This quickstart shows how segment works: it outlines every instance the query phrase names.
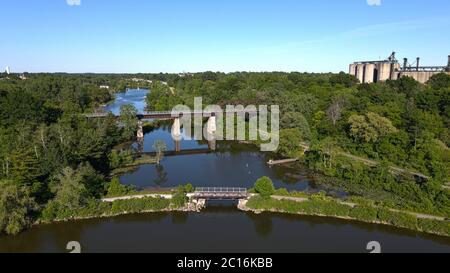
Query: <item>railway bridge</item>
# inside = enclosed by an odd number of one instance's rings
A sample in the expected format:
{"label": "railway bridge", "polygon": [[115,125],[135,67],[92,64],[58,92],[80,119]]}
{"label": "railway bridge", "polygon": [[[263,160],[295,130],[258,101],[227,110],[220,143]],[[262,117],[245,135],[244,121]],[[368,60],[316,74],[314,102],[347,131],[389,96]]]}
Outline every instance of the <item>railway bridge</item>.
{"label": "railway bridge", "polygon": [[[210,136],[214,136],[217,130],[216,112],[210,111],[190,111],[162,111],[146,112],[137,114],[136,117],[138,119],[137,138],[138,142],[143,142],[144,136],[143,124],[142,120],[150,119],[165,120],[173,120],[173,123],[171,132],[175,142],[176,151],[180,152],[179,141],[181,138],[181,118],[184,116],[190,116],[208,118],[207,125],[207,132]],[[236,114],[252,116],[258,115],[259,111],[257,110],[245,110],[235,109],[233,110],[224,110],[222,115]],[[120,115],[115,115],[111,113],[95,113],[91,114],[85,114],[84,116],[89,119],[100,119],[110,117],[112,116],[116,118],[120,118]],[[211,150],[216,150],[215,138],[213,137],[207,142]]]}

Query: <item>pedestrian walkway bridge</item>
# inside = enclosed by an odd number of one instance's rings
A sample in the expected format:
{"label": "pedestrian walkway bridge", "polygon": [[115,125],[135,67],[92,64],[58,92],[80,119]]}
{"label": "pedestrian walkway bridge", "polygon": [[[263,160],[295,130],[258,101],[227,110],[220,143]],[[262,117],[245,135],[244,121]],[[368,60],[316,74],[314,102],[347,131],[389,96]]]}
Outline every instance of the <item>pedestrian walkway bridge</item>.
{"label": "pedestrian walkway bridge", "polygon": [[237,200],[249,198],[249,194],[246,188],[236,188],[216,187],[199,187],[201,188],[196,188],[195,192],[190,196],[195,199],[218,200]]}

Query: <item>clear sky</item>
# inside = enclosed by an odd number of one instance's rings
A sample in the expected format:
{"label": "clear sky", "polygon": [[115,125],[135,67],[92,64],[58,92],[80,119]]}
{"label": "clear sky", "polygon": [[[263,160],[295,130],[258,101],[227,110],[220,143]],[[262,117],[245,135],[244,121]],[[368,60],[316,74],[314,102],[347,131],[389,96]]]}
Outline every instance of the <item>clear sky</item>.
{"label": "clear sky", "polygon": [[330,72],[348,71],[349,62],[385,58],[393,51],[397,51],[397,59],[422,57],[422,64],[445,65],[450,51],[450,1],[444,0],[226,0],[0,0],[0,15],[2,23],[0,38],[0,71],[7,65],[15,72],[148,72],[251,71],[287,71]]}

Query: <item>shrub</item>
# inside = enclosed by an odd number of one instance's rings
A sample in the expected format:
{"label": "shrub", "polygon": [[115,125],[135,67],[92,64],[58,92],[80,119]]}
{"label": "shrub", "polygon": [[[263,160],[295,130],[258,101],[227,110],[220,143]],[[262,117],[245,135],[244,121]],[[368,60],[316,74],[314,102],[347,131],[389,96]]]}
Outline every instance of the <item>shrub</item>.
{"label": "shrub", "polygon": [[180,185],[177,190],[175,194],[173,194],[172,199],[172,204],[175,206],[173,207],[179,208],[184,206],[188,200],[187,196],[186,195],[186,187]]}
{"label": "shrub", "polygon": [[350,210],[349,216],[356,219],[366,221],[376,221],[377,219],[377,213],[378,213],[376,208],[365,206],[357,206]]}
{"label": "shrub", "polygon": [[450,222],[446,221],[440,221],[428,219],[418,219],[417,221],[417,225],[421,231],[430,232],[441,234],[443,234],[449,236],[450,234]]}
{"label": "shrub", "polygon": [[189,183],[185,185],[184,188],[185,193],[190,193],[194,192],[195,189],[192,184]]}
{"label": "shrub", "polygon": [[275,191],[273,183],[271,179],[267,177],[263,177],[259,179],[258,179],[255,184],[255,188],[256,192],[260,194],[263,198],[269,198]]}
{"label": "shrub", "polygon": [[109,184],[107,194],[108,197],[115,197],[128,195],[134,191],[133,187],[121,184],[118,178],[114,177]]}
{"label": "shrub", "polygon": [[412,229],[416,229],[417,227],[417,221],[416,217],[413,216],[405,213],[389,211],[391,210],[384,208],[379,208],[378,211],[378,219],[383,222],[391,224],[395,226],[397,226]]}

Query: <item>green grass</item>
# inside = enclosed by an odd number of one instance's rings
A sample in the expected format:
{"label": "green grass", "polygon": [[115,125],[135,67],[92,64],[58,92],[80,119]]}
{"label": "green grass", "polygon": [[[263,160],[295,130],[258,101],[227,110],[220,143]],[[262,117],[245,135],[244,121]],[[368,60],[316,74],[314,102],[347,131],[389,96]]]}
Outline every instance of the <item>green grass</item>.
{"label": "green grass", "polygon": [[450,222],[446,221],[431,220],[425,219],[419,219],[412,215],[401,212],[394,212],[382,207],[375,207],[367,205],[358,205],[354,207],[340,203],[330,198],[318,198],[316,197],[304,202],[299,202],[288,200],[276,200],[271,198],[265,199],[259,196],[255,196],[248,201],[247,205],[250,209],[266,211],[275,211],[296,214],[322,216],[326,216],[352,219],[364,222],[386,224],[398,227],[410,229],[418,231],[446,236],[450,236]]}

